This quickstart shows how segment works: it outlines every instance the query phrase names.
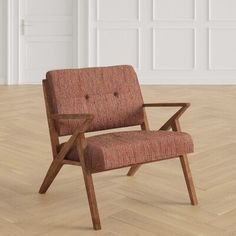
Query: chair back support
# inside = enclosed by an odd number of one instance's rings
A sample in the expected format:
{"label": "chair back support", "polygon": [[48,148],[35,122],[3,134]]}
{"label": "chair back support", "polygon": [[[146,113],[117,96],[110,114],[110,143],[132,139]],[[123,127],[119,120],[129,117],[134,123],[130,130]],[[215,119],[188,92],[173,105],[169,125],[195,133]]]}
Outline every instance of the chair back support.
{"label": "chair back support", "polygon": [[[48,96],[48,103],[50,107],[50,111],[55,114],[60,114],[89,113],[94,115],[94,119],[88,131],[96,131],[114,128],[125,127],[129,126],[140,125],[144,123],[143,101],[137,76],[132,66],[126,65],[122,65],[120,66],[101,67],[77,69],[69,69],[49,71],[46,76],[46,89]],[[59,136],[68,135],[72,134],[81,121],[77,120],[61,120],[59,121],[55,121],[55,126]]]}

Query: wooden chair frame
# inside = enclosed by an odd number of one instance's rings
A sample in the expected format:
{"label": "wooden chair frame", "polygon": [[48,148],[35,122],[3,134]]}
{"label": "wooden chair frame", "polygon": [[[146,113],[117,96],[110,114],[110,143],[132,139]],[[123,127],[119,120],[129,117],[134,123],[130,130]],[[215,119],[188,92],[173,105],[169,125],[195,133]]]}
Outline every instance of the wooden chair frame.
{"label": "wooden chair frame", "polygon": [[[48,96],[46,86],[47,81],[43,79],[43,86],[45,101],[49,130],[53,156],[53,160],[49,168],[42,184],[39,191],[40,194],[44,194],[48,189],[55,178],[64,164],[67,164],[81,166],[83,174],[89,205],[94,229],[97,230],[101,229],[101,225],[99,215],[93,183],[92,174],[99,172],[92,170],[88,169],[85,164],[84,151],[87,145],[85,136],[85,132],[87,131],[90,124],[93,119],[93,115],[89,114],[53,114],[48,102]],[[145,111],[145,107],[181,107],[159,130],[168,130],[172,128],[173,131],[181,131],[179,120],[180,117],[190,105],[189,103],[152,103],[150,104],[144,104],[143,106],[145,117],[144,122],[141,126],[141,130],[149,130],[148,122]],[[56,131],[54,121],[61,119],[83,119],[84,121],[75,131],[69,139],[63,146],[60,151],[56,150],[59,144],[59,136]],[[197,199],[189,165],[188,162],[187,155],[183,155],[179,157],[181,162],[182,167],[186,183],[190,199],[192,205],[197,205]],[[73,161],[65,159],[66,154],[67,154],[75,144],[81,161]],[[142,164],[137,164],[132,166],[127,174],[129,176],[133,176]]]}

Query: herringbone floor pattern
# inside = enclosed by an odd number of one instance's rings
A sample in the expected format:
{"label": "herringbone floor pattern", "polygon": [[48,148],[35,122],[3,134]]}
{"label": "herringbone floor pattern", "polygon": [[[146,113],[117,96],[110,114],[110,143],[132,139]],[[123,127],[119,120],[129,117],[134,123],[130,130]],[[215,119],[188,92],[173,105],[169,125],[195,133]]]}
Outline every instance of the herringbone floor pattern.
{"label": "herringbone floor pattern", "polygon": [[[195,144],[195,153],[189,157],[200,205],[194,207],[190,205],[181,167],[178,159],[154,163],[142,166],[134,177],[126,177],[127,168],[94,175],[95,188],[102,224],[102,231],[97,232],[93,231],[80,167],[65,166],[45,196],[37,193],[51,160],[51,152],[43,98],[41,86],[0,86],[0,93],[0,236],[63,236],[91,236],[95,235],[110,236],[134,236],[174,235],[178,236],[215,235],[236,235],[236,105],[236,86],[142,86],[145,102],[191,102],[191,106],[182,119],[182,129],[192,134]],[[167,108],[149,108],[148,113],[151,128],[157,129],[174,110]]]}

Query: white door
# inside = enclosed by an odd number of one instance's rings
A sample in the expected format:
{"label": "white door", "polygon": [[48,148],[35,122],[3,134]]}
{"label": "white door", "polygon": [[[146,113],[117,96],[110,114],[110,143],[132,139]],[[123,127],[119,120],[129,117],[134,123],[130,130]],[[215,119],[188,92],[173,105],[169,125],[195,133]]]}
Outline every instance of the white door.
{"label": "white door", "polygon": [[45,73],[49,70],[61,68],[71,68],[77,65],[77,47],[76,43],[77,35],[76,31],[77,19],[77,7],[76,0],[20,0],[20,64],[19,62],[20,71],[19,84],[30,83],[40,83],[45,77]]}

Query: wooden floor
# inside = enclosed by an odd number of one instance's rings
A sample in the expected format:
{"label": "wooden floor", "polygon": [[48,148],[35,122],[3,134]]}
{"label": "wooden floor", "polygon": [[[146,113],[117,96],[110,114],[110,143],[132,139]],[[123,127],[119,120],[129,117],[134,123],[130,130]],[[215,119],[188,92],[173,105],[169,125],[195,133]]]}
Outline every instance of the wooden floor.
{"label": "wooden floor", "polygon": [[[44,236],[48,235],[65,236],[91,236],[95,235],[112,236],[137,236],[172,235],[176,236],[207,235],[236,235],[236,86],[142,86],[145,102],[191,102],[191,106],[181,120],[183,130],[192,134],[195,144],[195,153],[189,156],[192,171],[200,204],[195,207],[190,205],[181,167],[178,159],[154,163],[143,166],[134,177],[126,177],[127,168],[94,175],[95,187],[102,225],[102,231],[97,232],[93,231],[80,167],[65,166],[45,196],[37,193],[51,160],[51,153],[41,86],[0,86],[0,92],[0,236]],[[150,108],[148,112],[151,128],[157,129],[174,110],[167,108]]]}

